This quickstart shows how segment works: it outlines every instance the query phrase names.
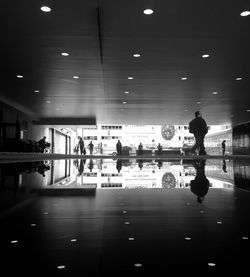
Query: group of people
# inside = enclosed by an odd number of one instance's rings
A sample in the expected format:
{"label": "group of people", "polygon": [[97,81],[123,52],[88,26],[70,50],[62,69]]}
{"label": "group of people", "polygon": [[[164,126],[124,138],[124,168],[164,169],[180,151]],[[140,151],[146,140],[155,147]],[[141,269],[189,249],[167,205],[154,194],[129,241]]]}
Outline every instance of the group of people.
{"label": "group of people", "polygon": [[[84,142],[82,138],[83,137],[79,137],[79,139],[78,143],[75,148],[75,153],[77,153],[78,154],[80,150],[80,155],[86,155],[86,150]],[[93,153],[94,145],[91,140],[90,143],[89,142],[88,147],[90,155],[94,154]]]}

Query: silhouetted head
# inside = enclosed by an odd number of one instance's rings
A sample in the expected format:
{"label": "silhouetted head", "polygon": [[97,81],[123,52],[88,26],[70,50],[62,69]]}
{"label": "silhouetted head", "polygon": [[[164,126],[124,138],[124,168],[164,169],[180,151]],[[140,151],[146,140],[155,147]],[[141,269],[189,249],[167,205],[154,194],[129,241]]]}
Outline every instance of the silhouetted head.
{"label": "silhouetted head", "polygon": [[200,111],[196,111],[195,114],[196,119],[197,117],[201,117],[202,116]]}

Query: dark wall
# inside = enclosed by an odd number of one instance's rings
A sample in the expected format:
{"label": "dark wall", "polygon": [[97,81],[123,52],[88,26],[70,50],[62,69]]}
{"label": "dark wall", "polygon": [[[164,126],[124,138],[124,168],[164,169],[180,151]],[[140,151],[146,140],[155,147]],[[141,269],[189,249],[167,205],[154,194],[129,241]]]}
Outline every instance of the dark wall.
{"label": "dark wall", "polygon": [[250,155],[250,122],[248,122],[246,123],[240,124],[233,127],[233,154],[238,155],[236,154],[246,155]]}

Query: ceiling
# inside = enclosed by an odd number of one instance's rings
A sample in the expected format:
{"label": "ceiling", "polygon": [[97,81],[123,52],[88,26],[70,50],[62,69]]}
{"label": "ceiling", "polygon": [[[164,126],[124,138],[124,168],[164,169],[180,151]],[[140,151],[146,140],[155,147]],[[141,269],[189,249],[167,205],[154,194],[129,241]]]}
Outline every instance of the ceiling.
{"label": "ceiling", "polygon": [[[36,118],[63,118],[96,117],[97,124],[186,124],[194,117],[195,110],[201,110],[208,124],[236,124],[250,120],[250,93],[250,16],[241,17],[240,13],[250,9],[250,1],[206,0],[159,0],[155,1],[145,0],[59,0],[41,1],[27,0],[25,1],[4,1],[1,6],[0,27],[1,33],[0,56],[1,77],[0,88],[0,100],[20,109]],[[154,13],[148,16],[142,12],[147,8],[153,9]],[[51,12],[42,12],[40,8],[45,5],[51,8]],[[139,59],[132,56],[136,53],[140,53]],[[70,56],[61,56],[62,52],[67,52]],[[202,58],[202,54],[209,54],[209,58]],[[16,78],[20,74],[24,78]],[[134,79],[128,80],[131,75]]]}

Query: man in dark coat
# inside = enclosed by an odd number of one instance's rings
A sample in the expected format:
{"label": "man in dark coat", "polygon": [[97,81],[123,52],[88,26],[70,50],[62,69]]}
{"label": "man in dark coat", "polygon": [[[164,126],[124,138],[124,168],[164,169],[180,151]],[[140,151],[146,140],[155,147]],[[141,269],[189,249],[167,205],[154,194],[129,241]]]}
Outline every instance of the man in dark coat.
{"label": "man in dark coat", "polygon": [[194,134],[195,139],[195,143],[191,150],[191,154],[194,154],[197,148],[198,150],[199,148],[199,155],[206,155],[206,153],[204,145],[204,138],[207,132],[208,132],[208,128],[206,122],[202,117],[202,115],[200,111],[196,111],[195,114],[195,119],[192,120],[189,124],[189,132]]}

